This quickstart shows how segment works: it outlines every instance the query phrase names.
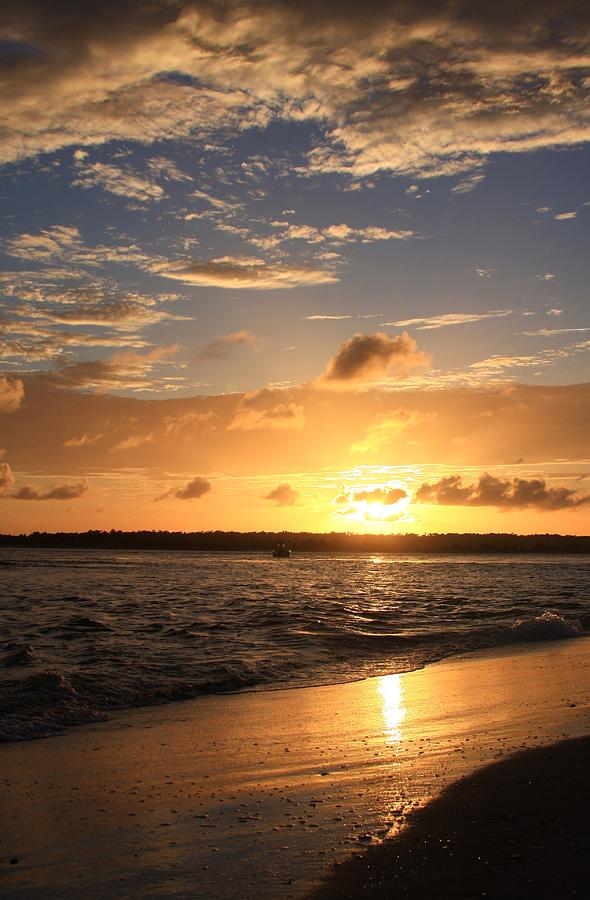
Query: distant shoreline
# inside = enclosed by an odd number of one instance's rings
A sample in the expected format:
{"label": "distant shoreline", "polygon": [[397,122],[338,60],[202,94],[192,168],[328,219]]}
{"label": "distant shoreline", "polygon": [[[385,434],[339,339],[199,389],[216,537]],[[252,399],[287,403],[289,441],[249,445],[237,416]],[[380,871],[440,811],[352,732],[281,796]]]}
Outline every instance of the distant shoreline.
{"label": "distant shoreline", "polygon": [[91,530],[84,532],[37,532],[16,535],[0,534],[0,548],[126,550],[182,551],[189,552],[235,551],[270,552],[278,542],[285,543],[293,552],[399,553],[462,554],[590,554],[590,536],[547,534],[520,535],[514,534],[411,534],[381,535],[341,533],[285,532],[244,532],[222,531],[194,532]]}

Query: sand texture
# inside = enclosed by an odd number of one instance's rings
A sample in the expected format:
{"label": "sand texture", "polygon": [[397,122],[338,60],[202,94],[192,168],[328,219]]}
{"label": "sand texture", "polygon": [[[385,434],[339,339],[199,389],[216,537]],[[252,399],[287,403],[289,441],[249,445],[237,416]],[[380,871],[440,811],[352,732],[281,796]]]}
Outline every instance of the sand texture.
{"label": "sand texture", "polygon": [[[51,739],[0,746],[1,791],[0,874],[2,900],[30,899],[183,897],[213,900],[271,900],[304,897],[330,873],[334,864],[402,832],[408,817],[460,777],[520,750],[590,733],[590,639],[583,638],[458,657],[416,672],[318,688],[221,696],[122,713],[106,723],[81,727]],[[548,835],[527,842],[515,836],[514,854],[535,853],[530,846],[550,846]],[[518,867],[518,861],[499,863],[490,858],[489,841],[478,854],[493,868]],[[512,810],[509,792],[501,787],[506,816]],[[409,889],[411,869],[397,882]],[[532,793],[545,798],[540,781]]]}
{"label": "sand texture", "polygon": [[372,848],[337,867],[335,873],[313,896],[313,900],[405,898],[412,900],[430,900],[435,897],[464,898],[485,897],[512,900],[544,898],[588,897],[590,881],[590,738],[586,737],[524,752],[480,770],[447,788],[437,799],[413,816],[407,829],[395,839]]}

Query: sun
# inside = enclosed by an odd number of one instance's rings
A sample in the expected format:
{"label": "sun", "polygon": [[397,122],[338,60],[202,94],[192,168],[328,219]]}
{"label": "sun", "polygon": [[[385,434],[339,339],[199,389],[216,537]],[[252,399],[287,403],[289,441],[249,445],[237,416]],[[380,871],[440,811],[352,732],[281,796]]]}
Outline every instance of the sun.
{"label": "sun", "polygon": [[365,523],[407,522],[411,521],[411,494],[407,485],[397,480],[392,482],[359,486],[343,489],[337,497],[336,502],[347,506],[339,512],[352,522]]}

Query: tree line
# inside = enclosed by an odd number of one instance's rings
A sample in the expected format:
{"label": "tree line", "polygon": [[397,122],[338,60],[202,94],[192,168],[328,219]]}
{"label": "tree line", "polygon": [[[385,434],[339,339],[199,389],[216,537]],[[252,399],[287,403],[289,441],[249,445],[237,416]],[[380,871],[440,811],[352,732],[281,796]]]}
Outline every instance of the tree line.
{"label": "tree line", "polygon": [[93,530],[82,532],[36,532],[14,535],[0,535],[0,547],[14,547],[73,549],[201,551],[247,551],[270,552],[277,543],[284,543],[294,552],[399,553],[463,553],[590,553],[590,536],[577,536],[553,534],[534,534],[530,535],[508,534],[447,533],[441,534],[363,534],[351,533],[203,531],[199,532],[151,531],[122,531],[113,529],[109,531]]}

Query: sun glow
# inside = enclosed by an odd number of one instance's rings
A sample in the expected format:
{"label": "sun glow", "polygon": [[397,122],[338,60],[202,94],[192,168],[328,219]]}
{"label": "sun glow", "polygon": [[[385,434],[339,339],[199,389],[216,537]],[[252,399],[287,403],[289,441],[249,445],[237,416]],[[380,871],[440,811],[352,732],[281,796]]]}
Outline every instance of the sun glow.
{"label": "sun glow", "polygon": [[395,674],[378,678],[378,691],[381,697],[381,711],[383,718],[384,733],[389,744],[399,744],[402,738],[402,724],[405,720],[407,711],[404,701],[404,696],[401,675]]}
{"label": "sun glow", "polygon": [[398,522],[408,523],[412,520],[409,508],[411,504],[411,493],[407,485],[397,481],[378,485],[374,484],[342,489],[335,503],[346,505],[339,513],[352,521],[362,523],[375,523]]}

